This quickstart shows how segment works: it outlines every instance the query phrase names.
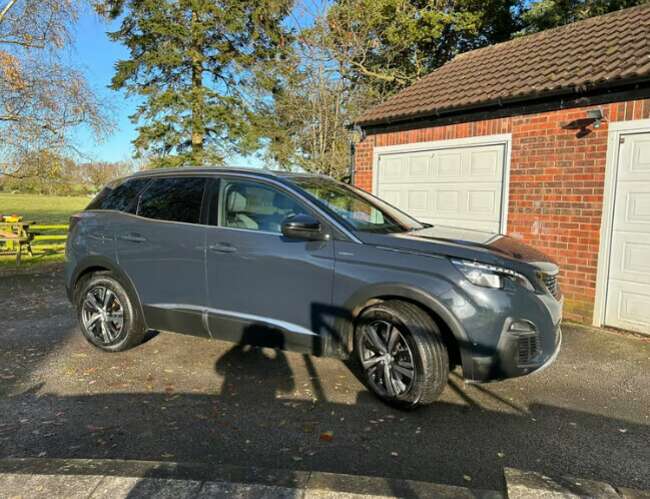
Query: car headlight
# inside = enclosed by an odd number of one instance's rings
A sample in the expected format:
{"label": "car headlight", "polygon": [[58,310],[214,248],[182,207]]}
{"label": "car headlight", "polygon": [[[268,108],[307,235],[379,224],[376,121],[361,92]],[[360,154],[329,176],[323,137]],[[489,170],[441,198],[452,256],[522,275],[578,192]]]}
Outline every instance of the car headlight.
{"label": "car headlight", "polygon": [[500,289],[504,287],[504,283],[506,279],[516,283],[525,288],[531,291],[535,289],[528,278],[521,274],[510,269],[472,261],[464,260],[451,260],[458,270],[472,283],[478,286]]}

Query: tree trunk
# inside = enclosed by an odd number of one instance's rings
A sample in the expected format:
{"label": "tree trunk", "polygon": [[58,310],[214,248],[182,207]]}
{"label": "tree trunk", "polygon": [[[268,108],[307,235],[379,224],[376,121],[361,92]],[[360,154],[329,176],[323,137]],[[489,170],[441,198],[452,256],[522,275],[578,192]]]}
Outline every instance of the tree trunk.
{"label": "tree trunk", "polygon": [[192,88],[192,130],[191,134],[192,156],[194,163],[200,163],[204,147],[205,131],[203,116],[203,96],[202,89],[203,85],[202,76],[203,70],[201,56],[203,52],[201,43],[197,36],[195,26],[197,15],[193,10],[191,18],[193,42],[192,43],[192,62],[191,60],[192,74],[191,82]]}

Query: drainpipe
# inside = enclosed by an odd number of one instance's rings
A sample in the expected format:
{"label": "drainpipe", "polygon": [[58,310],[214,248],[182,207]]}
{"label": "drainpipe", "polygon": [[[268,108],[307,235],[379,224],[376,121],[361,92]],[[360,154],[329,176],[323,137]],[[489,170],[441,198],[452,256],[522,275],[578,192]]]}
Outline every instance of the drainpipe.
{"label": "drainpipe", "polygon": [[349,184],[354,185],[355,173],[355,159],[356,145],[362,141],[365,137],[365,132],[359,125],[355,124],[353,125],[348,125],[347,127],[349,131],[350,142],[349,157],[349,165],[348,174],[346,180]]}

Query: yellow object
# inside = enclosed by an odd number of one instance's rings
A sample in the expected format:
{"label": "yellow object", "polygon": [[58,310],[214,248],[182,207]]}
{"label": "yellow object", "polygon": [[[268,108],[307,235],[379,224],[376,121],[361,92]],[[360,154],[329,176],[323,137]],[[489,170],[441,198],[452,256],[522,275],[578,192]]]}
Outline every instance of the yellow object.
{"label": "yellow object", "polygon": [[10,215],[8,216],[4,216],[2,217],[4,222],[9,223],[16,223],[22,221],[23,216],[14,215]]}

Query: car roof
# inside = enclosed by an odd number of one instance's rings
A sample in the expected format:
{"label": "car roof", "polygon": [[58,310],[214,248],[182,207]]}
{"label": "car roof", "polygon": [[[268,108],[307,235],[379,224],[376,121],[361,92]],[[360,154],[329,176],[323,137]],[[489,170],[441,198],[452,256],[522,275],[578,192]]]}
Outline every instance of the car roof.
{"label": "car roof", "polygon": [[125,178],[142,177],[149,177],[172,174],[195,174],[208,175],[231,174],[244,174],[262,177],[279,179],[295,177],[323,177],[323,175],[304,172],[295,172],[283,170],[276,170],[248,167],[228,167],[190,167],[164,168],[139,171]]}

